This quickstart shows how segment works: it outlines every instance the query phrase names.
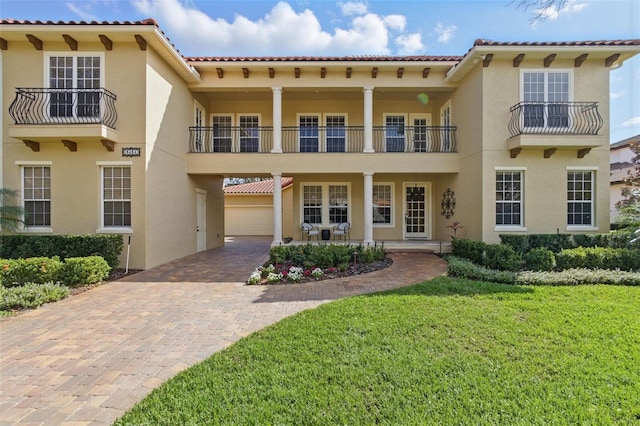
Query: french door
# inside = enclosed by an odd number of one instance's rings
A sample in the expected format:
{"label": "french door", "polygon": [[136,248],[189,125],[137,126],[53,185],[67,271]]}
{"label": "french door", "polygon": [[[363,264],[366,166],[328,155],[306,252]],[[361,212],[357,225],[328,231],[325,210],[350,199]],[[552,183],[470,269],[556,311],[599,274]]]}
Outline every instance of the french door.
{"label": "french door", "polygon": [[407,183],[404,187],[404,239],[427,239],[431,238],[431,228],[430,205],[431,194],[430,185],[426,183],[414,183],[416,184]]}

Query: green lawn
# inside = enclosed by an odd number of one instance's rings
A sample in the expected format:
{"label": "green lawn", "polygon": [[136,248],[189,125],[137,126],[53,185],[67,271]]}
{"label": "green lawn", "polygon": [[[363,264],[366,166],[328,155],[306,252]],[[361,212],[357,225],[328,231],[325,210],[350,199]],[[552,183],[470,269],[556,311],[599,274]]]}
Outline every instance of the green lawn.
{"label": "green lawn", "polygon": [[168,381],[122,417],[116,424],[318,424],[524,424],[640,424],[640,287],[604,286],[548,287],[522,287],[492,284],[442,277],[409,288],[337,301],[289,318],[248,337]]}

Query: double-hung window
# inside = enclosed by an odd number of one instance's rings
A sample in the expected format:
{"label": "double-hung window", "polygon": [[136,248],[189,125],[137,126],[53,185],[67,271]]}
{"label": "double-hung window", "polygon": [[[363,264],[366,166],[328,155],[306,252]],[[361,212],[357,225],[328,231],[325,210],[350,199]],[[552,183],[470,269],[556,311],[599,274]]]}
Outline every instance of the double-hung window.
{"label": "double-hung window", "polygon": [[374,225],[391,225],[392,223],[393,202],[392,185],[390,184],[373,184],[373,221]]}
{"label": "double-hung window", "polygon": [[84,122],[98,122],[100,118],[100,100],[103,74],[102,67],[103,59],[102,54],[92,54],[72,55],[66,54],[52,54],[48,56],[47,78],[49,91],[48,108],[48,116],[56,121],[63,119],[68,120],[74,118]]}
{"label": "double-hung window", "polygon": [[571,75],[569,71],[522,71],[522,80],[523,122],[524,129],[545,129],[554,130],[565,129],[570,126],[569,111],[569,103],[571,95]]}
{"label": "double-hung window", "polygon": [[496,170],[496,184],[495,188],[496,200],[496,227],[524,227],[523,216],[523,170]]}
{"label": "double-hung window", "polygon": [[51,173],[49,165],[24,165],[22,168],[22,185],[23,205],[25,212],[25,224],[26,228],[47,228],[51,227]]}
{"label": "double-hung window", "polygon": [[326,129],[326,152],[346,152],[346,116],[342,115],[328,115],[325,117]]}
{"label": "double-hung window", "polygon": [[312,183],[308,184],[302,184],[302,216],[303,222],[321,226],[332,226],[340,223],[349,221],[350,215],[350,189],[348,184],[341,184],[335,183],[329,184]]}
{"label": "double-hung window", "polygon": [[320,140],[319,135],[319,115],[301,115],[298,117],[299,125],[299,152],[319,152],[319,144]]}
{"label": "double-hung window", "polygon": [[567,175],[567,226],[575,226],[590,227],[594,226],[594,171],[590,170],[568,170]]}
{"label": "double-hung window", "polygon": [[232,152],[233,138],[232,115],[215,115],[211,117],[212,121],[212,152]]}
{"label": "double-hung window", "polygon": [[128,165],[124,166],[116,165],[105,165],[101,167],[102,177],[102,228],[130,228],[132,223],[131,220],[131,167]]}
{"label": "double-hung window", "polygon": [[385,152],[405,152],[405,115],[385,115]]}
{"label": "double-hung window", "polygon": [[241,115],[238,117],[239,121],[239,126],[240,152],[260,152],[260,134],[259,115]]}

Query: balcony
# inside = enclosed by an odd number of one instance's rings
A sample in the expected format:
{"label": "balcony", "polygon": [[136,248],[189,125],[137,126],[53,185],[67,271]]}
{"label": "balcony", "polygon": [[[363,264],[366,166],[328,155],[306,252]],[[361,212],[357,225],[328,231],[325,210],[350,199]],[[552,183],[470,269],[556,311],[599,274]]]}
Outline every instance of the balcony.
{"label": "balcony", "polygon": [[32,147],[41,142],[54,141],[62,141],[67,146],[83,141],[92,141],[99,140],[103,141],[103,145],[113,147],[113,143],[117,141],[117,133],[115,129],[117,114],[115,105],[116,95],[104,88],[86,89],[18,88],[14,99],[9,108],[9,113],[15,124],[9,127],[9,136],[22,140]]}
{"label": "balcony", "polygon": [[511,152],[512,159],[516,157],[522,149],[545,149],[545,158],[549,157],[558,149],[577,149],[579,158],[583,157],[593,148],[602,145],[605,141],[604,137],[598,134],[604,123],[603,119],[598,110],[598,104],[594,102],[521,102],[510,109],[511,115],[509,126],[510,138],[507,145]]}
{"label": "balcony", "polygon": [[[455,126],[374,126],[372,130],[373,150],[378,153],[455,153],[457,149]],[[364,153],[364,126],[341,126],[337,127],[321,126],[284,126],[282,130],[282,152],[287,153]],[[190,127],[189,153],[270,153],[273,148],[273,127]]]}

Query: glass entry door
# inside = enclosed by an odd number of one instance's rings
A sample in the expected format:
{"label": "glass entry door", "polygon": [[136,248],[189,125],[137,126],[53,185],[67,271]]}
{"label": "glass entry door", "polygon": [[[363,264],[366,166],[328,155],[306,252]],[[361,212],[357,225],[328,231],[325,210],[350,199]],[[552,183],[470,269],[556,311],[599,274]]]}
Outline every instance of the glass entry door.
{"label": "glass entry door", "polygon": [[404,192],[404,237],[407,239],[419,238],[420,239],[426,239],[430,238],[430,219],[429,215],[430,201],[430,192],[428,186],[424,184],[406,184]]}

